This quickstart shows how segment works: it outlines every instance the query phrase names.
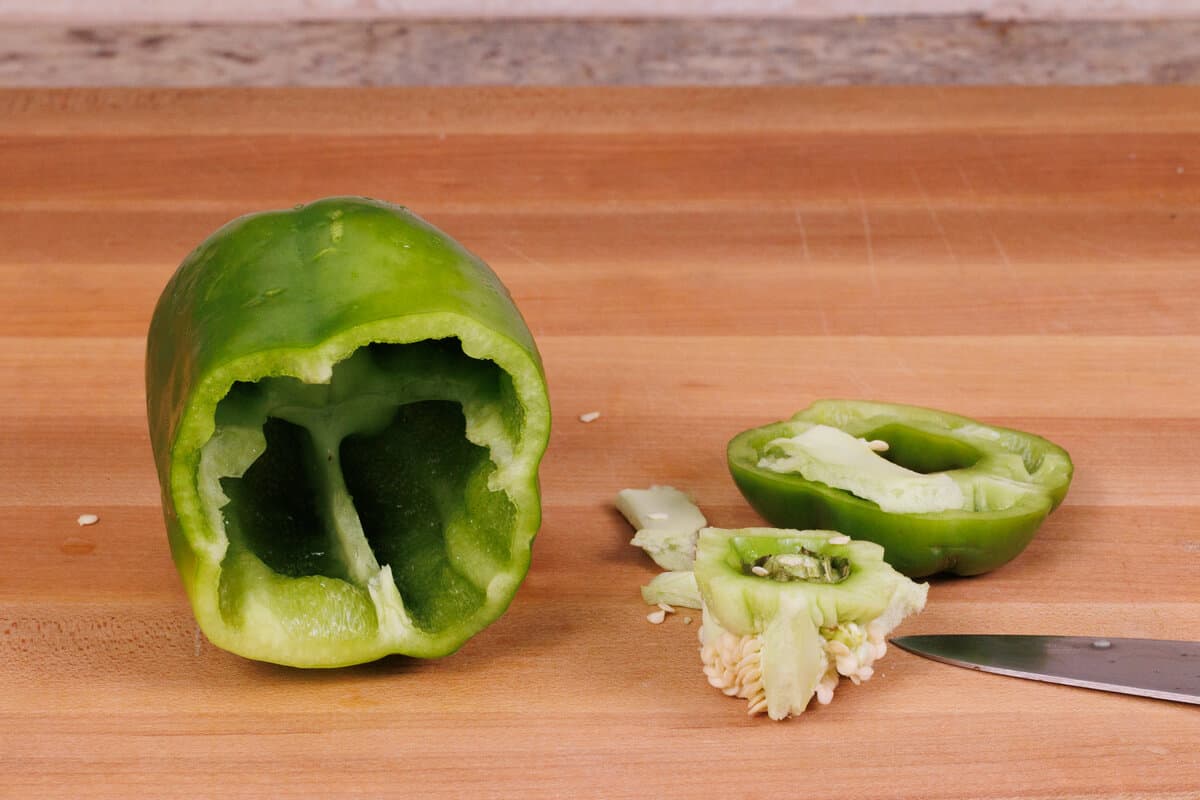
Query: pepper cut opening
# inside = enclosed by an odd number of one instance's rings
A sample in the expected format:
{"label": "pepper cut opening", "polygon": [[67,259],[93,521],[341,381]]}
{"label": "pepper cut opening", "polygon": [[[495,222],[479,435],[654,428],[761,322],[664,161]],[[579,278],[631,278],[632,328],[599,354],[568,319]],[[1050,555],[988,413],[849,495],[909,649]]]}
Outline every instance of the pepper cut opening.
{"label": "pepper cut opening", "polygon": [[[291,377],[268,377],[253,383],[237,383],[217,407],[217,430],[202,456],[220,490],[201,494],[230,543],[222,567],[222,596],[233,599],[250,575],[243,569],[248,554],[285,581],[280,591],[297,595],[272,609],[297,624],[328,624],[328,597],[316,597],[312,575],[337,581],[369,605],[374,583],[389,573],[405,615],[417,629],[433,634],[463,621],[485,604],[490,580],[510,567],[515,508],[497,475],[512,454],[524,418],[509,375],[492,362],[467,356],[456,338],[404,344],[370,344],[335,365],[328,384],[308,384]],[[221,603],[228,618],[243,613],[235,602]]]}

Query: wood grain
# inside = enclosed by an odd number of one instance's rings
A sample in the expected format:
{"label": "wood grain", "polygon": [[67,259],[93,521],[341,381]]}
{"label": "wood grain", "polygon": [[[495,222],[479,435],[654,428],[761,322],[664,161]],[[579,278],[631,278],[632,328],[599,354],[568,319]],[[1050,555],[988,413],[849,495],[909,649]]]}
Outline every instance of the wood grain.
{"label": "wood grain", "polygon": [[[707,687],[697,665],[696,624],[647,625],[636,588],[654,573],[610,504],[617,489],[663,481],[691,490],[716,525],[756,524],[724,471],[724,442],[741,429],[783,417],[821,396],[858,396],[935,405],[1044,434],[1071,450],[1078,472],[1070,496],[1019,560],[980,579],[934,581],[928,608],[905,632],[992,631],[1200,639],[1200,470],[1191,445],[1200,433],[1200,160],[1200,90],[1100,90],[647,90],[129,91],[0,92],[0,564],[0,797],[131,796],[758,797],[810,787],[841,798],[1192,798],[1200,796],[1200,716],[1184,706],[978,675],[891,652],[876,679],[784,725],[745,718],[741,704]],[[335,672],[300,672],[249,662],[215,649],[199,636],[167,553],[144,419],[142,338],[158,291],[185,252],[231,215],[342,191],[406,202],[486,258],[509,284],[543,350],[557,420],[543,471],[545,517],[530,575],[509,613],[454,656],[432,663],[395,659]],[[99,513],[98,526],[76,526],[82,512]]]}

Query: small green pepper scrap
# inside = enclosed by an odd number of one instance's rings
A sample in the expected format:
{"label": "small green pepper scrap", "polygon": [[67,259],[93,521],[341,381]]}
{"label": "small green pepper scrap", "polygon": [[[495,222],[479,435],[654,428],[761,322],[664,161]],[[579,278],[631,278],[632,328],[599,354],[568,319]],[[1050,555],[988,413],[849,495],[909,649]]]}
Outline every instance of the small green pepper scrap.
{"label": "small green pepper scrap", "polygon": [[329,198],[290,210],[245,216],[222,227],[186,258],[161,295],[148,332],[146,382],[149,426],[172,553],[200,627],[213,644],[250,658],[302,667],[332,667],[368,661],[393,653],[432,658],[453,652],[505,610],[526,573],[541,514],[537,469],[549,436],[550,414],[542,365],[533,339],[505,287],[486,265],[438,230],[401,207],[359,198]]}
{"label": "small green pepper scrap", "polygon": [[917,577],[943,572],[969,576],[990,571],[1012,560],[1026,547],[1047,515],[1061,503],[1068,491],[1074,466],[1064,449],[1034,434],[986,425],[962,416],[914,406],[854,401],[822,400],[793,416],[790,420],[745,431],[732,439],[726,452],[729,469],[742,494],[767,521],[782,528],[830,528],[884,546],[887,561],[906,576]]}

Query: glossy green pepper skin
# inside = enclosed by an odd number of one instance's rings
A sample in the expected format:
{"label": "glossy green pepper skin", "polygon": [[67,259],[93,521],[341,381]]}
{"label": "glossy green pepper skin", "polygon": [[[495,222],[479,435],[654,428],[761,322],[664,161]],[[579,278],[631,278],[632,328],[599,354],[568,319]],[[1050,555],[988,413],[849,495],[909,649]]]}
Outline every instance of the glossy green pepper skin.
{"label": "glossy green pepper skin", "polygon": [[[745,431],[730,440],[727,451],[728,466],[739,489],[753,507],[774,526],[802,529],[819,528],[836,530],[884,546],[886,560],[905,576],[918,577],[944,572],[967,576],[989,572],[1014,558],[1026,547],[1047,515],[1060,504],[1068,491],[1074,466],[1064,449],[1033,434],[985,425],[965,417],[915,406],[825,399],[794,415],[790,420]],[[881,456],[918,473],[945,473],[966,489],[973,508],[925,513],[886,513],[875,503],[838,488],[759,466],[768,442],[793,435],[807,424],[827,425],[859,438],[887,441],[889,449]]]}
{"label": "glossy green pepper skin", "polygon": [[486,265],[441,232],[401,207],[359,198],[329,198],[290,210],[249,215],[220,228],[185,259],[160,296],[147,337],[146,382],[149,426],[172,553],[201,629],[214,644],[249,658],[296,666],[329,667],[365,662],[393,653],[430,658],[451,653],[504,612],[527,571],[541,513],[537,470],[549,437],[550,415],[543,369],[533,338],[504,286]]}

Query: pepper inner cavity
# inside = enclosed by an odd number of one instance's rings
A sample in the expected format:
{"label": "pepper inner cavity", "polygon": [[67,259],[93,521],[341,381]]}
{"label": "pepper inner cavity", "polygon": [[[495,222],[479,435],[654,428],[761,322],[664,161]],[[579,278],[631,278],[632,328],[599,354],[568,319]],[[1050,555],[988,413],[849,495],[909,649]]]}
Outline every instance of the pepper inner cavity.
{"label": "pepper inner cavity", "polygon": [[[216,411],[217,430],[201,458],[212,463],[207,502],[214,507],[230,544],[223,566],[235,570],[238,556],[250,552],[277,574],[291,578],[320,575],[348,582],[366,593],[369,581],[388,565],[406,613],[416,627],[432,633],[459,622],[485,604],[488,581],[509,564],[514,506],[503,490],[488,486],[498,469],[493,454],[507,452],[521,422],[508,376],[492,362],[469,358],[455,339],[399,345],[370,345],[335,366],[329,384],[306,384],[296,379],[275,377],[235,385]],[[476,443],[467,438],[474,422]]]}
{"label": "pepper inner cavity", "polygon": [[271,418],[262,426],[267,448],[239,478],[223,478],[220,484],[230,502],[224,507],[226,531],[233,549],[243,548],[252,552],[274,571],[289,578],[321,574],[349,581],[347,561],[340,551],[340,544],[331,527],[322,520],[330,511],[320,488],[320,477],[315,463],[317,458],[308,430],[282,420]]}
{"label": "pepper inner cavity", "polygon": [[873,430],[862,437],[868,440],[882,440],[888,444],[887,450],[880,453],[881,457],[908,470],[922,474],[929,474],[969,468],[975,465],[983,456],[977,449],[953,437],[940,435],[902,424],[889,424]]}

